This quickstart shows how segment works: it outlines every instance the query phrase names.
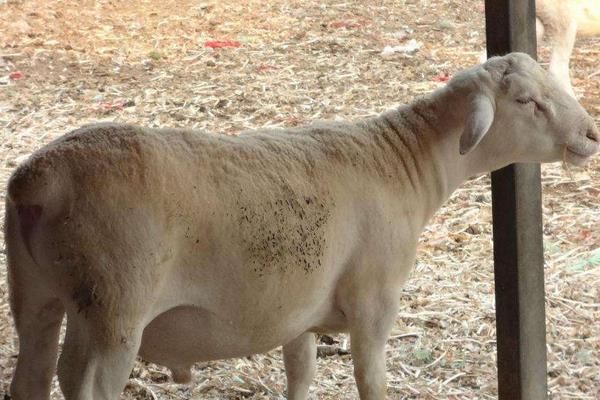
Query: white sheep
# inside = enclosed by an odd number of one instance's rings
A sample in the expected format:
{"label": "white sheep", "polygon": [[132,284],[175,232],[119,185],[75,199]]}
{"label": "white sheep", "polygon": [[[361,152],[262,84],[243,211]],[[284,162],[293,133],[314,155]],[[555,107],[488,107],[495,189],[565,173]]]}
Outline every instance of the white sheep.
{"label": "white sheep", "polygon": [[446,86],[410,104],[367,119],[349,123],[333,122],[280,130],[260,130],[230,137],[177,129],[150,129],[120,124],[101,124],[83,127],[42,148],[16,169],[8,184],[5,225],[11,307],[19,336],[20,350],[11,389],[13,400],[47,399],[57,356],[59,328],[66,311],[67,331],[58,366],[59,381],[66,400],[118,399],[137,355],[172,368],[176,381],[190,380],[190,366],[198,361],[245,356],[282,345],[290,399],[306,399],[315,368],[315,332],[349,332],[355,376],[361,400],[384,399],[386,391],[385,344],[398,310],[401,287],[413,266],[418,237],[431,216],[466,178],[516,162],[551,162],[563,159],[580,165],[599,150],[599,132],[583,108],[528,56],[516,52],[459,73]]}
{"label": "white sheep", "polygon": [[577,34],[584,36],[600,35],[600,0],[536,0],[536,17],[537,37],[541,40],[545,36],[551,49],[551,53],[549,69],[559,80],[562,85],[571,95],[575,96],[571,83],[569,69],[569,63]]}

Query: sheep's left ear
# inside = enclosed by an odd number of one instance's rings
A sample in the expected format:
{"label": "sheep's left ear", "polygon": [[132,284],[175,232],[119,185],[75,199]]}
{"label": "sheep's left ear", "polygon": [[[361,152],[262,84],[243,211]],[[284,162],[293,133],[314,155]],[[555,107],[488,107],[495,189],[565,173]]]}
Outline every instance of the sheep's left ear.
{"label": "sheep's left ear", "polygon": [[494,106],[491,99],[483,93],[479,93],[471,98],[467,106],[465,123],[465,127],[460,140],[460,155],[466,154],[474,148],[481,140],[488,131],[492,124],[494,119]]}

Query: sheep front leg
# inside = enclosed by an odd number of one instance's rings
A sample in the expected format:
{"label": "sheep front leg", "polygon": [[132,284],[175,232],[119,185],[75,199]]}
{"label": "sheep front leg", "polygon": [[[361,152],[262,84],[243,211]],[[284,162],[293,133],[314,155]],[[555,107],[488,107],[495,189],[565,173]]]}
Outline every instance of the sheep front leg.
{"label": "sheep front leg", "polygon": [[393,325],[397,311],[397,301],[393,300],[388,302],[372,303],[368,301],[360,305],[360,309],[353,317],[350,328],[351,350],[354,367],[354,373],[361,400],[381,400],[386,398],[386,369],[385,346]]}
{"label": "sheep front leg", "polygon": [[316,367],[316,344],[315,335],[310,332],[306,332],[284,346],[283,347],[283,353],[285,368],[287,379],[287,389],[288,399],[293,400],[303,400],[307,399],[310,385],[315,373]]}

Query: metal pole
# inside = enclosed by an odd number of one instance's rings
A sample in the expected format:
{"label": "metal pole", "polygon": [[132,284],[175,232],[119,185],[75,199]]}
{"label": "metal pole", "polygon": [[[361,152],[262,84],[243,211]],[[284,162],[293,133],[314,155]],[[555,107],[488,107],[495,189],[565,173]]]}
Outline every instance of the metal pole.
{"label": "metal pole", "polygon": [[[492,173],[492,190],[496,307],[498,383],[499,400],[540,400],[547,399],[545,315],[540,168],[539,164],[514,164]],[[536,58],[535,15],[535,0],[485,0],[486,32],[488,56],[499,55],[514,51],[525,52]]]}

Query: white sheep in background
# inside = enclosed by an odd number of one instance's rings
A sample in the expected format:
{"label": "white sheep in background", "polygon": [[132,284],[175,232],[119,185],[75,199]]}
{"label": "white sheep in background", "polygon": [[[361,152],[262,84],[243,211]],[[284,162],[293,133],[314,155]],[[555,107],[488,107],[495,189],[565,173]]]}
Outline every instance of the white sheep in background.
{"label": "white sheep in background", "polygon": [[260,130],[230,137],[176,129],[150,129],[120,124],[102,124],[83,127],[42,148],[16,169],[9,182],[5,218],[11,307],[19,336],[20,350],[11,389],[13,400],[47,399],[57,356],[59,330],[64,312],[67,316],[67,331],[58,366],[59,381],[66,400],[118,399],[137,355],[172,368],[176,380],[189,380],[193,362],[250,355],[282,345],[290,399],[306,399],[315,368],[315,332],[349,332],[355,375],[361,400],[385,398],[385,343],[398,311],[401,287],[413,267],[418,237],[429,219],[459,185],[469,177],[516,162],[551,162],[561,160],[580,165],[599,150],[599,132],[584,109],[528,56],[514,52],[458,74],[444,87],[410,104],[367,119],[349,123],[333,122],[280,130]]}
{"label": "white sheep in background", "polygon": [[569,63],[577,34],[584,36],[600,35],[600,0],[536,0],[537,36],[539,40],[546,37],[551,51],[549,70],[557,77],[563,86],[571,95],[575,96],[571,83],[569,69]]}

